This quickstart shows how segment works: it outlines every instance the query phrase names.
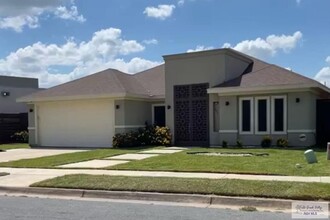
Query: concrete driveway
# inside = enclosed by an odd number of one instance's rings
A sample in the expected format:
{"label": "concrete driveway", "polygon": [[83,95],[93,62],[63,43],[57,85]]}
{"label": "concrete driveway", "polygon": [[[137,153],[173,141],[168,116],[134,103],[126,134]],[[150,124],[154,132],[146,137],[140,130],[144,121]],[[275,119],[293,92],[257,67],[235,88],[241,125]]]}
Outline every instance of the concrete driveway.
{"label": "concrete driveway", "polygon": [[40,157],[56,155],[68,153],[82,152],[87,150],[77,150],[57,149],[11,149],[13,150],[8,150],[4,152],[0,152],[0,162],[5,162],[23,159],[28,159]]}

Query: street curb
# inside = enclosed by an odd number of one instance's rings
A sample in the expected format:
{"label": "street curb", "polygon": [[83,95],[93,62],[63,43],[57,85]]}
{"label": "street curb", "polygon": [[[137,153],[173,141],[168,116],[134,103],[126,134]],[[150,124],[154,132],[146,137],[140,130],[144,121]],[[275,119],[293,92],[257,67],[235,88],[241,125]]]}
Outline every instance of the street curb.
{"label": "street curb", "polygon": [[216,195],[185,194],[164,193],[144,192],[118,191],[85,190],[83,189],[72,189],[50,188],[28,187],[0,187],[0,192],[16,194],[36,194],[58,196],[68,197],[91,198],[130,200],[158,201],[163,202],[191,203],[195,203],[213,205],[240,206],[250,206],[262,208],[283,209],[291,209],[292,202],[298,200],[270,199],[266,198],[244,197],[214,196]]}

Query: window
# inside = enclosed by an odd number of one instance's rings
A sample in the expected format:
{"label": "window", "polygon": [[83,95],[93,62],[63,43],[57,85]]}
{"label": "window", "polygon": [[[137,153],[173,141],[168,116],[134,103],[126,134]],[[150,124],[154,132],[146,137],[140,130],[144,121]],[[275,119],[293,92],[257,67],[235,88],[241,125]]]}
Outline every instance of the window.
{"label": "window", "polygon": [[166,122],[165,117],[165,105],[163,104],[156,104],[152,105],[152,116],[153,114],[152,122],[154,125],[161,126],[165,126]]}
{"label": "window", "polygon": [[245,134],[252,134],[253,132],[253,98],[241,98],[239,107],[240,107],[239,113],[240,115],[240,133]]}
{"label": "window", "polygon": [[220,121],[219,116],[219,102],[213,102],[213,131],[215,132],[219,132],[220,128],[219,121],[220,123],[219,119]]}
{"label": "window", "polygon": [[287,100],[286,96],[267,96],[265,97],[245,97],[239,99],[239,130],[240,134],[286,134],[287,130]]}
{"label": "window", "polygon": [[286,96],[273,96],[272,99],[272,133],[275,134],[284,134],[286,133],[287,115],[286,108],[287,110],[286,103]]}
{"label": "window", "polygon": [[255,100],[255,133],[258,134],[268,134],[270,130],[270,112],[269,101],[269,97],[256,97]]}

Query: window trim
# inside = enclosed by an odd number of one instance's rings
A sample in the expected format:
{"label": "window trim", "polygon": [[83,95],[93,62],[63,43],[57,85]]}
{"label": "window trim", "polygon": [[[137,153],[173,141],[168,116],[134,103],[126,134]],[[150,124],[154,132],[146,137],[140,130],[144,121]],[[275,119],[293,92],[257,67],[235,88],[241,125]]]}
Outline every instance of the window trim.
{"label": "window trim", "polygon": [[154,125],[155,121],[154,122],[155,116],[155,112],[154,108],[157,107],[164,106],[165,108],[165,124],[166,122],[166,107],[165,103],[161,103],[163,104],[152,104],[152,125]]}
{"label": "window trim", "polygon": [[[251,135],[254,134],[254,101],[253,103],[254,98],[252,97],[242,97],[240,98],[239,99],[239,133],[242,134],[247,134]],[[246,100],[250,101],[250,131],[243,131],[243,101],[247,101]]]}
{"label": "window trim", "polygon": [[[270,126],[271,122],[270,117],[270,97],[268,96],[257,96],[259,97],[255,97],[255,128],[254,126],[256,135],[261,135],[270,134]],[[267,105],[266,112],[267,122],[266,131],[259,131],[259,121],[258,114],[259,116],[258,101],[261,100],[266,100]]]}
{"label": "window trim", "polygon": [[[287,96],[285,95],[279,95],[277,96],[271,96],[271,129],[271,133],[274,134],[282,135],[287,134]],[[275,99],[283,99],[283,118],[284,122],[283,123],[283,131],[275,131]]]}

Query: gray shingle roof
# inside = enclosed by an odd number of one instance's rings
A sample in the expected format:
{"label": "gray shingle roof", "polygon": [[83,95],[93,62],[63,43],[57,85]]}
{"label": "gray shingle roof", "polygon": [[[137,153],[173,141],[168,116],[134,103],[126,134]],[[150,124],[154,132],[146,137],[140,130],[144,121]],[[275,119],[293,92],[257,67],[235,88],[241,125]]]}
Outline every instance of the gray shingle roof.
{"label": "gray shingle roof", "polygon": [[127,96],[131,95],[138,96],[142,98],[165,98],[165,90],[164,69],[163,64],[159,66],[133,75],[124,73],[114,69],[109,69],[78,79],[41,91],[21,98],[22,101],[30,101],[59,99],[68,97],[72,98],[77,97],[81,97],[112,96]]}
{"label": "gray shingle roof", "polygon": [[276,86],[303,85],[314,85],[317,87],[326,87],[317,81],[301,75],[292,71],[279,66],[267,63],[258,59],[236,51],[235,52],[243,56],[245,56],[252,60],[250,65],[243,74],[236,78],[228,81],[214,87],[230,87],[251,88],[255,87]]}
{"label": "gray shingle roof", "polygon": [[[165,99],[165,69],[164,64],[161,65],[132,75],[124,73],[114,69],[109,69],[78,79],[47,89],[19,99],[19,101],[27,102],[32,101],[40,101],[55,100],[72,99],[84,97],[90,98],[95,97],[136,97],[152,99]],[[214,87],[214,89],[221,88],[227,88],[234,89],[241,88],[258,89],[270,86],[294,86],[305,85],[318,87],[328,92],[328,88],[316,81],[307,77],[303,76],[281,67],[268,63],[234,50],[226,48],[221,50],[227,50],[251,60],[249,67],[238,77]]]}

